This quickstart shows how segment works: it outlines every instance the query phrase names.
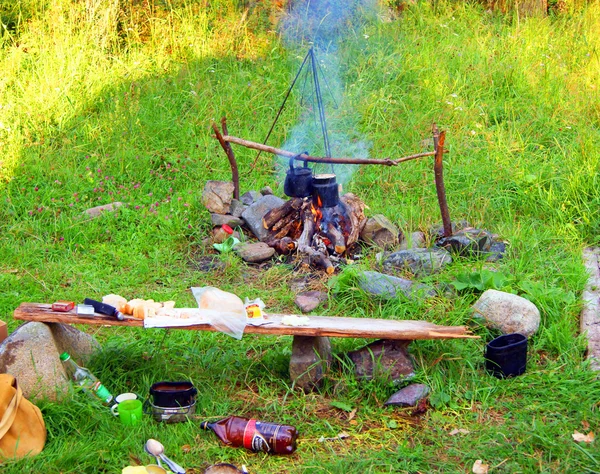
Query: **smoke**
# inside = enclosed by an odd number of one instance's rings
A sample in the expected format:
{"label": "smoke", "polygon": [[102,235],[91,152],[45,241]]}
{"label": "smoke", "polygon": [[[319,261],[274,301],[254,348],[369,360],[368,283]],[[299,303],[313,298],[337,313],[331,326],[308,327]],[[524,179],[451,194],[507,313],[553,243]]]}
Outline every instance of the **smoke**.
{"label": "smoke", "polygon": [[[321,102],[324,112],[329,148],[332,157],[368,158],[371,143],[359,134],[359,118],[345,97],[345,85],[341,78],[339,52],[343,41],[347,40],[377,13],[377,0],[336,1],[332,0],[302,0],[294,2],[289,14],[280,22],[280,33],[286,47],[298,53],[298,68],[312,46],[315,57],[315,64],[308,58],[296,82],[291,100],[296,100],[298,122],[288,133],[283,149],[299,153],[306,152],[314,156],[326,156],[327,150],[324,141],[324,132],[319,113],[319,102],[313,77],[316,72],[320,86]],[[343,185],[349,181],[357,166],[336,164],[333,168],[338,182]],[[315,173],[332,172],[332,165],[310,164]],[[280,180],[290,164],[282,159],[279,174]]]}

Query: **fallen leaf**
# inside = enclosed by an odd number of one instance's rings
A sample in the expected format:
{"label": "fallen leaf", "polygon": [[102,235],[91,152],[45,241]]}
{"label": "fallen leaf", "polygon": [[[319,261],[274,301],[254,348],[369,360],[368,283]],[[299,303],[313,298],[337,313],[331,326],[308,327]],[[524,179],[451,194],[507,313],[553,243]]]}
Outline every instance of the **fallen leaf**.
{"label": "fallen leaf", "polygon": [[585,420],[582,421],[582,426],[584,430],[589,430],[590,426],[589,422],[588,422]]}
{"label": "fallen leaf", "polygon": [[349,414],[347,419],[350,421],[353,419],[357,412],[357,408],[354,408]]}
{"label": "fallen leaf", "polygon": [[489,465],[485,464],[483,464],[482,460],[476,460],[474,464],[473,463],[472,472],[475,474],[486,474],[488,473]]}
{"label": "fallen leaf", "polygon": [[191,446],[188,444],[186,444],[182,446],[181,447],[182,452],[187,453],[189,453],[191,450]]}
{"label": "fallen leaf", "polygon": [[577,431],[573,431],[575,432],[572,435],[573,439],[577,442],[581,442],[590,443],[594,441],[595,437],[594,433],[590,432],[586,435],[583,434]]}
{"label": "fallen leaf", "polygon": [[469,434],[470,432],[469,430],[463,429],[453,429],[449,434],[450,436],[454,436],[460,433],[461,434]]}

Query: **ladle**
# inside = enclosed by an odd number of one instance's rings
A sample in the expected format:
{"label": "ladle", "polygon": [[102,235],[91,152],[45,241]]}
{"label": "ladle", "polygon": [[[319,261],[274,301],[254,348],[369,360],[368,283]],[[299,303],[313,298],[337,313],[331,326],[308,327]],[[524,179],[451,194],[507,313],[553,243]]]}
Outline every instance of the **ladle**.
{"label": "ladle", "polygon": [[176,474],[185,474],[185,469],[180,466],[176,463],[164,455],[164,446],[158,441],[154,439],[149,439],[145,445],[145,449],[150,455],[155,456],[160,466],[160,459],[168,466],[170,470]]}

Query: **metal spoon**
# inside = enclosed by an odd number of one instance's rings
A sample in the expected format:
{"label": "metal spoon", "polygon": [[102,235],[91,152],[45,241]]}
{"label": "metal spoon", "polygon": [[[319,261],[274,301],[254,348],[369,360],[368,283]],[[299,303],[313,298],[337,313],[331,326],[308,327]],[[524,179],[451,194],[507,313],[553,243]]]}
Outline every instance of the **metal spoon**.
{"label": "metal spoon", "polygon": [[160,466],[159,458],[168,466],[170,470],[176,474],[185,474],[185,469],[180,466],[176,463],[164,455],[164,446],[158,441],[154,439],[149,439],[145,445],[145,450],[150,454],[156,457]]}
{"label": "metal spoon", "polygon": [[159,456],[156,455],[152,452],[151,451],[148,446],[149,444],[152,446],[155,440],[151,439],[150,438],[144,446],[144,449],[147,453],[156,458],[157,463],[159,467],[162,467],[161,462]]}

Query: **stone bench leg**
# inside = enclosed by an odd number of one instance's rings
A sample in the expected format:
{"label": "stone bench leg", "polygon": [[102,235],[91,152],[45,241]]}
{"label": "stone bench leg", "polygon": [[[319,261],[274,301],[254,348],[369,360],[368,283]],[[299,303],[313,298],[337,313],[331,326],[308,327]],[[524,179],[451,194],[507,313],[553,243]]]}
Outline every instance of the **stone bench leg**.
{"label": "stone bench leg", "polygon": [[356,377],[360,379],[370,380],[376,377],[387,377],[391,382],[398,383],[414,376],[414,367],[412,358],[408,351],[408,347],[412,340],[378,340],[360,349],[347,353],[354,364]]}
{"label": "stone bench leg", "polygon": [[320,385],[321,380],[329,368],[332,362],[331,345],[328,337],[312,336],[293,336],[292,354],[289,367],[290,377],[295,386],[302,389],[307,392]]}

